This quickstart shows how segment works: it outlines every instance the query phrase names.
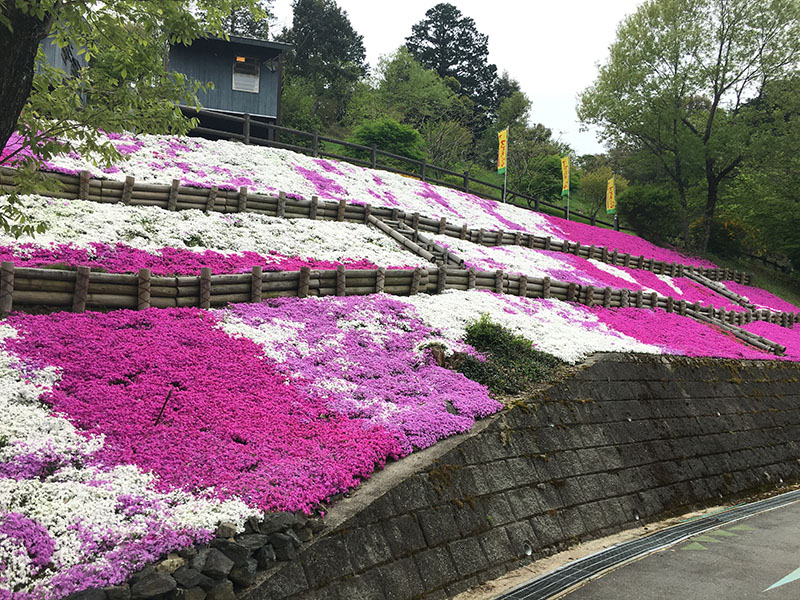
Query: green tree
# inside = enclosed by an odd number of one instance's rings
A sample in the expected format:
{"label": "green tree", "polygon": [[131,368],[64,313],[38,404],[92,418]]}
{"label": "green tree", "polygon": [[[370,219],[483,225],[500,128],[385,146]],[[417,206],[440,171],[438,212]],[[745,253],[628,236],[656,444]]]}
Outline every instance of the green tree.
{"label": "green tree", "polygon": [[363,37],[354,30],[346,12],[341,9],[334,0],[293,0],[293,20],[291,29],[283,31],[279,39],[295,45],[294,54],[287,66],[287,79],[299,76],[312,83],[314,97],[314,109],[328,127],[344,119],[347,105],[359,79],[367,74]]}
{"label": "green tree", "polygon": [[424,19],[412,27],[412,34],[406,38],[406,45],[416,60],[426,67],[435,70],[441,78],[453,77],[459,82],[461,93],[474,101],[478,119],[486,121],[496,104],[496,91],[497,69],[495,65],[488,62],[488,36],[479,32],[473,19],[465,16],[454,5],[447,3],[439,3],[427,11]]}
{"label": "green tree", "polygon": [[620,194],[624,193],[627,188],[629,183],[627,179],[619,175],[615,175],[610,166],[601,166],[581,174],[580,182],[581,196],[590,207],[590,216],[595,218],[601,209],[605,208],[606,198],[609,180],[614,176],[616,193]]}
{"label": "green tree", "polygon": [[252,8],[240,8],[231,10],[230,14],[222,20],[222,25],[226,32],[230,35],[242,36],[256,39],[267,40],[269,36],[269,18],[272,16],[271,11],[271,6],[274,0],[257,0]]}
{"label": "green tree", "polygon": [[723,185],[737,176],[748,149],[753,131],[743,116],[749,98],[760,96],[766,85],[794,70],[800,53],[800,4],[794,0],[770,0],[764,3],[745,0],[650,0],[622,22],[611,50],[609,61],[602,66],[595,82],[580,97],[579,116],[584,122],[598,125],[607,140],[645,149],[658,157],[678,191],[682,205],[682,226],[684,238],[688,242],[688,221],[687,198],[696,173],[700,174],[705,191],[704,221],[701,250],[706,248],[711,225]]}
{"label": "green tree", "polygon": [[[38,167],[57,154],[71,151],[95,155],[98,160],[108,162],[119,157],[111,144],[100,144],[98,130],[118,131],[134,128],[146,132],[186,132],[192,124],[178,111],[177,102],[196,104],[199,85],[167,70],[163,58],[168,43],[188,43],[205,33],[225,35],[221,20],[234,9],[253,6],[254,0],[201,0],[191,5],[183,0],[116,0],[112,3],[98,3],[85,0],[0,0],[0,118],[0,148],[4,147],[15,130],[19,135],[14,148],[7,148],[0,162],[19,164],[21,157],[31,154],[24,162],[28,167],[17,172],[23,191],[31,188]],[[73,43],[89,64],[67,77],[65,73],[48,65],[39,44],[49,36],[62,47]],[[0,227],[15,234],[30,233],[33,228],[19,212],[16,194],[10,194],[0,206]],[[195,7],[205,15],[203,22],[191,9]]]}

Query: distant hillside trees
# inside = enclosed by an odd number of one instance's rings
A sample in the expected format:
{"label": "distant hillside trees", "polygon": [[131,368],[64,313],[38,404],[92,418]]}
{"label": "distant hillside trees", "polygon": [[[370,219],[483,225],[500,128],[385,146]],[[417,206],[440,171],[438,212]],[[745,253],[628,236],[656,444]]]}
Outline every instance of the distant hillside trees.
{"label": "distant hillside trees", "polygon": [[471,99],[475,106],[476,129],[486,129],[497,106],[497,66],[488,62],[488,36],[479,32],[473,19],[463,15],[459,9],[448,3],[439,3],[427,11],[424,19],[413,26],[411,35],[406,38],[406,47],[420,64],[435,71],[443,79],[451,77],[460,83],[459,93]]}
{"label": "distant hillside trees", "polygon": [[[329,128],[342,120],[345,114],[345,109],[358,81],[367,74],[363,37],[355,31],[346,12],[341,9],[334,0],[293,0],[293,25],[279,36],[279,40],[294,44],[294,53],[287,65],[285,86],[287,93],[284,97],[283,112],[286,116],[286,125],[297,126],[315,117],[321,125]],[[312,115],[290,101],[303,102],[297,90],[308,89],[313,94]]]}
{"label": "distant hillside trees", "polygon": [[795,0],[771,0],[763,3],[746,0],[651,0],[621,23],[607,63],[601,67],[596,81],[580,97],[579,115],[583,121],[600,127],[607,142],[647,152],[656,158],[676,189],[681,202],[684,244],[689,242],[688,224],[691,198],[700,188],[704,197],[699,249],[705,252],[719,201],[742,174],[760,127],[748,116],[754,108],[749,101],[762,97],[769,85],[796,73],[800,53],[800,4]]}

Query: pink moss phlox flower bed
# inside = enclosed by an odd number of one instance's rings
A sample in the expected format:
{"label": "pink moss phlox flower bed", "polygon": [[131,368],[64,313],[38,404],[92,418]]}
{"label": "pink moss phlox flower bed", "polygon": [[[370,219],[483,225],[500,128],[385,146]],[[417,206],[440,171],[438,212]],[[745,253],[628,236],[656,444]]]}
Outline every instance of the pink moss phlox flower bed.
{"label": "pink moss phlox flower bed", "polygon": [[[460,374],[440,367],[429,356],[414,350],[435,333],[417,317],[412,306],[390,297],[379,296],[314,299],[287,298],[270,300],[261,304],[244,304],[231,306],[230,313],[246,326],[258,329],[251,337],[260,341],[268,355],[282,356],[280,367],[292,377],[300,376],[299,385],[313,392],[325,394],[332,409],[353,418],[365,419],[386,428],[396,436],[405,455],[415,448],[424,448],[447,436],[469,430],[476,419],[500,410],[502,405],[489,397],[487,389]],[[295,332],[290,336],[275,338],[270,331],[288,321]]]}
{"label": "pink moss phlox flower bed", "polygon": [[166,248],[151,251],[134,248],[121,243],[116,244],[90,243],[91,249],[78,247],[71,244],[53,244],[44,247],[28,243],[13,246],[0,246],[0,260],[14,262],[17,266],[40,267],[59,265],[70,267],[86,266],[114,273],[135,273],[141,268],[150,269],[154,275],[168,276],[177,275],[198,275],[202,267],[210,267],[214,274],[241,273],[250,271],[253,266],[263,266],[265,271],[295,271],[305,266],[315,269],[327,270],[334,269],[340,264],[352,269],[373,269],[377,266],[365,259],[344,260],[340,262],[297,257],[284,256],[276,252],[266,256],[248,250],[238,254],[224,254],[210,250],[199,252],[184,249]]}
{"label": "pink moss phlox flower bed", "polygon": [[786,328],[779,325],[762,321],[758,321],[744,325],[742,328],[750,332],[782,345],[786,348],[785,359],[795,361],[800,361],[800,324],[796,324],[791,328]]}
{"label": "pink moss phlox flower bed", "polygon": [[60,367],[63,376],[53,391],[42,398],[83,432],[105,435],[105,443],[93,459],[107,465],[133,464],[158,476],[158,485],[221,498],[238,497],[251,506],[268,509],[309,511],[319,502],[358,483],[389,457],[400,453],[400,444],[386,428],[337,414],[320,398],[287,381],[271,360],[265,360],[259,347],[248,339],[231,337],[217,327],[217,318],[197,309],[154,309],[138,312],[33,315],[14,314],[8,321],[21,335],[7,341],[7,348],[29,362]]}
{"label": "pink moss phlox flower bed", "polygon": [[775,360],[775,355],[757,350],[742,343],[725,331],[661,309],[651,310],[631,308],[606,308],[595,307],[590,310],[597,315],[598,319],[612,328],[645,343],[652,344],[663,349],[663,353],[683,355],[692,357],[707,356],[736,359]]}
{"label": "pink moss phlox flower bed", "polygon": [[553,216],[546,215],[548,222],[560,232],[564,238],[574,242],[579,242],[585,246],[591,245],[607,247],[611,253],[615,248],[620,253],[629,253],[634,256],[640,255],[660,261],[674,262],[701,267],[716,268],[715,264],[702,258],[685,255],[675,250],[660,247],[632,234],[594,226],[584,223]]}
{"label": "pink moss phlox flower bed", "polygon": [[780,312],[800,312],[800,308],[762,289],[738,283],[734,281],[724,281],[723,284],[731,291],[741,296],[748,298],[750,302],[758,307]]}

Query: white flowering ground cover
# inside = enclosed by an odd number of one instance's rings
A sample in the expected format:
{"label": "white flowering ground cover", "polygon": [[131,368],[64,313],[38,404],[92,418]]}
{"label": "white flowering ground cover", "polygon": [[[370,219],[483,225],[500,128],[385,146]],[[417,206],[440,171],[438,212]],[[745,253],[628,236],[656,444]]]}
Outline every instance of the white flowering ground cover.
{"label": "white flowering ground cover", "polygon": [[686,277],[673,277],[655,274],[649,271],[608,264],[594,259],[586,259],[572,254],[534,249],[520,246],[503,246],[489,247],[444,236],[434,236],[434,241],[443,246],[465,261],[466,266],[481,270],[502,270],[531,277],[549,277],[553,279],[598,287],[610,287],[620,289],[640,290],[646,293],[655,292],[663,296],[694,303],[698,302],[727,310],[744,311],[743,307]]}
{"label": "white flowering ground cover", "polygon": [[[365,297],[285,298],[209,311],[192,308],[98,313],[13,314],[0,324],[0,600],[56,599],[83,589],[119,583],[165,553],[210,539],[218,521],[231,521],[241,529],[246,518],[275,510],[321,511],[327,499],[358,484],[389,458],[399,457],[461,431],[502,407],[484,387],[438,365],[425,349],[434,344],[462,352],[475,352],[463,343],[466,326],[483,315],[526,338],[535,347],[574,364],[593,352],[641,352],[774,360],[714,328],[659,310],[589,308],[549,299],[528,299],[475,290],[399,298],[380,294]],[[248,269],[251,261],[278,269],[296,269],[299,264],[413,266],[424,263],[372,229],[354,224],[279,219],[246,213],[234,216],[26,197],[25,209],[49,225],[48,233],[34,239],[0,238],[2,260],[87,264],[113,271],[134,270],[156,256],[165,272],[196,273],[201,264],[223,273]],[[486,229],[515,229],[595,244],[604,234],[536,214],[393,175],[276,150],[222,142],[155,137],[110,136],[131,161],[103,173],[111,178],[133,173],[139,181],[169,182],[174,176],[194,185],[222,184],[392,206]],[[513,247],[487,248],[443,237],[470,265],[593,284],[619,282],[687,298],[686,282],[564,255]],[[790,330],[764,326],[758,332],[780,336],[794,361],[800,354],[800,342]],[[67,157],[54,166],[66,171],[94,167],[78,157]],[[610,240],[648,250],[659,261],[667,255],[609,232]]]}
{"label": "white flowering ground cover", "polygon": [[[154,207],[101,204],[78,200],[60,200],[37,196],[22,197],[23,210],[33,219],[48,226],[45,233],[17,239],[0,233],[0,254],[3,260],[14,260],[18,265],[43,266],[49,263],[86,264],[114,272],[137,271],[139,267],[150,267],[158,274],[197,274],[201,266],[209,266],[216,273],[244,271],[258,264],[272,269],[295,270],[304,263],[321,268],[335,268],[336,263],[358,268],[423,266],[425,261],[400,247],[396,242],[373,228],[358,224],[300,219],[282,219],[251,213],[228,215],[191,210],[173,212]],[[154,264],[150,255],[163,259]]]}
{"label": "white flowering ground cover", "polygon": [[[95,176],[121,180],[132,174],[138,181],[164,183],[177,179],[187,186],[208,187],[212,185],[233,189],[244,186],[255,192],[276,194],[280,191],[307,198],[316,195],[323,199],[392,207],[438,219],[444,217],[452,224],[495,230],[518,230],[552,238],[557,241],[567,239],[587,245],[595,245],[656,259],[713,267],[710,262],[656,246],[635,236],[550,216],[384,171],[368,169],[346,163],[311,157],[281,149],[245,145],[236,142],[144,135],[108,134],[107,138],[128,160],[105,170],[95,167],[90,157],[64,156],[54,159],[48,169],[71,173],[87,169]],[[12,137],[0,156],[11,151],[19,141]]]}

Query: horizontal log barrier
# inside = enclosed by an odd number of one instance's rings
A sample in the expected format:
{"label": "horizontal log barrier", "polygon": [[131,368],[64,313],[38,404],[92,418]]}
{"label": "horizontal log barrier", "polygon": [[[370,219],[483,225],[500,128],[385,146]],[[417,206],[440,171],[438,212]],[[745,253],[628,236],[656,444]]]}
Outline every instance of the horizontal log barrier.
{"label": "horizontal log barrier", "polygon": [[[594,259],[613,264],[649,270],[658,274],[683,275],[683,271],[698,273],[712,281],[733,280],[744,285],[751,281],[750,275],[739,271],[703,268],[679,263],[667,263],[623,254],[622,263],[616,250],[610,251],[604,247],[591,248],[577,243],[562,242],[526,233],[471,230],[448,225],[442,226],[440,220],[419,215],[417,222],[418,230],[469,240],[484,245],[518,245],[541,249],[575,253],[588,257],[591,252]],[[78,176],[49,172],[48,177],[55,179],[65,186],[60,192],[44,192],[54,197],[77,199],[81,196],[81,178],[83,178],[87,199],[105,202],[117,200],[134,205],[168,207],[173,186],[164,184],[138,183],[130,177],[124,182],[89,178],[87,171]],[[296,218],[306,215],[310,218],[337,219],[362,223],[376,224],[366,217],[367,207],[363,204],[345,204],[330,202],[319,202],[315,211],[313,201],[286,197],[284,211]],[[278,215],[278,198],[257,194],[246,194],[246,201],[242,203],[241,190],[218,190],[211,209],[224,213],[248,210],[274,216]],[[402,211],[385,207],[371,207],[373,218],[399,217],[407,224],[413,223],[413,217]],[[179,199],[186,196],[208,199],[211,189],[179,185],[175,191]],[[0,186],[10,188],[14,186],[14,170],[3,166],[0,170]],[[187,200],[188,204],[176,204],[177,209],[203,209],[202,202]]]}

